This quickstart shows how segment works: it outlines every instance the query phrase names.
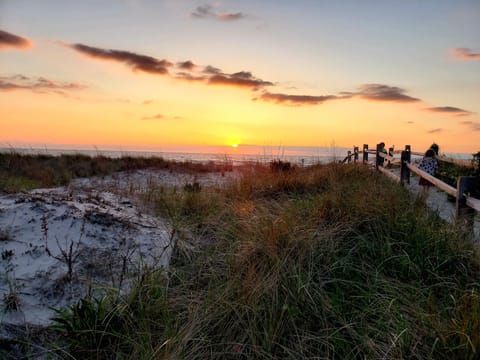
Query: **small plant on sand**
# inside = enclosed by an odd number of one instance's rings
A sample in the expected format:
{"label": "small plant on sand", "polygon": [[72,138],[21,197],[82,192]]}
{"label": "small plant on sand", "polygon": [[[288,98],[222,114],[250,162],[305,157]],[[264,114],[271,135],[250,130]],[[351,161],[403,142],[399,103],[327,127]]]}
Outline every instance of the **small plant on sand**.
{"label": "small plant on sand", "polygon": [[20,301],[16,288],[15,284],[11,282],[9,282],[9,290],[8,294],[5,294],[3,298],[4,310],[6,312],[19,310],[20,306]]}
{"label": "small plant on sand", "polygon": [[3,250],[1,254],[2,260],[6,260],[12,257],[13,257],[14,253],[14,251],[13,250],[9,250],[5,249],[6,250]]}
{"label": "small plant on sand", "polygon": [[[64,246],[61,245],[58,239],[56,239],[57,246],[60,253],[59,255],[55,255],[49,250],[48,245],[48,224],[45,216],[43,216],[41,225],[43,234],[45,241],[45,245],[47,254],[57,260],[63,263],[67,266],[67,272],[64,279],[68,282],[72,281],[73,275],[73,269],[75,264],[77,260],[81,254],[81,240],[83,236],[85,229],[85,225],[86,219],[87,218],[83,217],[80,230],[79,237],[77,241],[70,240],[66,237]],[[74,222],[73,220],[70,227],[73,227]]]}
{"label": "small plant on sand", "polygon": [[[57,315],[53,318],[54,324],[51,328],[58,331],[69,346],[69,355],[77,359],[116,359],[120,358],[143,359],[153,359],[158,357],[151,345],[150,334],[162,334],[154,340],[168,343],[167,335],[171,333],[175,320],[169,310],[167,302],[165,276],[160,272],[147,269],[142,269],[130,295],[123,299],[116,295],[109,295],[99,298],[87,298],[80,300],[77,304],[62,310],[57,310]],[[131,356],[124,357],[124,353]]]}

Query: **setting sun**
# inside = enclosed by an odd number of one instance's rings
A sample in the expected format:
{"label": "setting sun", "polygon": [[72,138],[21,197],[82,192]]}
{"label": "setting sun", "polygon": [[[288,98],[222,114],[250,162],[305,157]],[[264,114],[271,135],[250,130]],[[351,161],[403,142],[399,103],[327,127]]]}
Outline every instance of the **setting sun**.
{"label": "setting sun", "polygon": [[237,148],[238,146],[239,145],[235,143],[233,144],[232,145],[233,148]]}

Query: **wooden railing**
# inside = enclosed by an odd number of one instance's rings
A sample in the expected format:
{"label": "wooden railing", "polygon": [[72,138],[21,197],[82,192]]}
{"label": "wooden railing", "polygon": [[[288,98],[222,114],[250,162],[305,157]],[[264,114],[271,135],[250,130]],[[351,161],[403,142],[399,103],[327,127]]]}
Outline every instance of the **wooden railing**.
{"label": "wooden railing", "polygon": [[[369,150],[368,144],[364,144],[362,154],[362,164],[372,164],[369,160],[369,155],[373,155],[375,159],[374,165],[377,170],[391,179],[403,185],[410,184],[410,176],[412,172],[422,178],[426,179],[439,189],[445,192],[456,199],[456,216],[467,228],[469,232],[473,232],[474,217],[476,212],[480,212],[480,200],[471,196],[471,192],[480,190],[480,177],[458,177],[456,188],[429,174],[418,168],[411,160],[412,156],[423,156],[423,153],[411,151],[411,147],[408,144],[402,151],[391,148],[385,153],[382,146],[378,144],[375,150]],[[460,161],[442,156],[436,160],[449,162],[464,166],[473,166],[473,162]],[[342,161],[348,163],[352,161],[357,162],[359,153],[358,147],[354,147],[354,152],[349,151],[348,156]],[[400,165],[400,176],[387,169],[384,165],[396,164]],[[400,153],[400,158],[394,157]]]}

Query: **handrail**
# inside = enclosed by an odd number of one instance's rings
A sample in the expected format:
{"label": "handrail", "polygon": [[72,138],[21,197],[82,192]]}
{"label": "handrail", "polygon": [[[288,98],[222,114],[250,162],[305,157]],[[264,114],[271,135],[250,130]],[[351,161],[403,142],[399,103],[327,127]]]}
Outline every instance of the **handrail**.
{"label": "handrail", "polygon": [[381,167],[378,167],[378,170],[382,173],[388,176],[390,179],[395,181],[396,182],[400,183],[400,177],[388,170],[383,167],[379,166]]}
{"label": "handrail", "polygon": [[466,204],[470,207],[480,212],[480,200],[469,196],[465,196],[466,198]]}
{"label": "handrail", "polygon": [[[425,153],[419,152],[413,152],[410,145],[405,145],[405,150],[402,151],[394,150],[392,146],[387,153],[384,149],[384,144],[377,144],[376,150],[368,149],[368,144],[363,144],[363,152],[362,164],[374,165],[377,171],[385,175],[390,179],[403,185],[410,184],[410,173],[413,172],[422,178],[427,180],[440,190],[452,196],[456,199],[456,216],[460,224],[463,224],[467,233],[474,235],[474,217],[476,212],[480,212],[480,199],[469,196],[470,192],[478,189],[478,178],[470,176],[462,176],[458,178],[456,188],[425,172],[415,165],[411,163],[412,155],[423,157]],[[437,161],[444,161],[470,167],[474,165],[473,160],[471,164],[466,161],[460,161],[442,156],[437,156]],[[384,167],[388,160],[388,165],[393,164],[400,164],[400,176]],[[358,147],[354,146],[354,153],[350,152],[343,162],[349,161],[355,155],[358,160]],[[375,162],[369,161],[369,154],[375,155]],[[394,155],[401,153],[400,159],[394,157]]]}
{"label": "handrail", "polygon": [[412,171],[423,178],[429,181],[436,186],[450,195],[454,196],[456,199],[457,195],[457,190],[451,186],[438,179],[431,175],[421,170],[416,166],[406,162],[406,166]]}

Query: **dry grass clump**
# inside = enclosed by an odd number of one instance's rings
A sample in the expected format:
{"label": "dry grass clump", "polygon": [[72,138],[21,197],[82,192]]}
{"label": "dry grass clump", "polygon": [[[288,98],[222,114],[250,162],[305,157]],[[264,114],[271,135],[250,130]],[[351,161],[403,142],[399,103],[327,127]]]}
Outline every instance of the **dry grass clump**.
{"label": "dry grass clump", "polygon": [[[177,244],[171,267],[165,274],[157,277],[142,277],[121,311],[110,305],[110,310],[122,318],[128,313],[135,312],[135,318],[126,317],[120,328],[128,328],[127,332],[109,339],[108,347],[123,357],[206,359],[258,358],[263,359],[293,358],[366,359],[469,359],[477,358],[480,347],[478,332],[480,328],[479,263],[475,248],[453,228],[428,211],[424,204],[411,198],[408,192],[379,174],[361,166],[332,164],[301,168],[290,167],[286,171],[257,166],[245,170],[242,176],[225,189],[200,189],[196,191],[173,189],[159,191],[156,195],[159,212],[170,221]],[[103,351],[102,346],[95,342],[96,351],[87,343],[75,342],[75,349],[85,355]],[[83,324],[69,329],[67,341],[78,334],[99,333]],[[73,323],[77,316],[73,310],[64,314],[65,322]],[[144,305],[158,300],[157,306]]]}

